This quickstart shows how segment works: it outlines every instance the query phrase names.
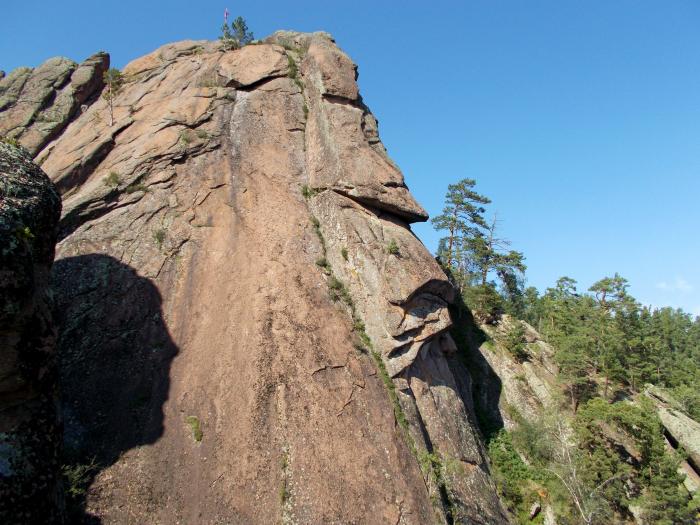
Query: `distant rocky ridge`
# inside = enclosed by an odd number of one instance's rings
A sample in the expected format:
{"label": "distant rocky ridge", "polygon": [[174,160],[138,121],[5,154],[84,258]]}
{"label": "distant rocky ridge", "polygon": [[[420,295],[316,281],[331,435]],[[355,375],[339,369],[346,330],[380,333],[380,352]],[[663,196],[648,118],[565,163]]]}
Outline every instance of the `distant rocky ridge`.
{"label": "distant rocky ridge", "polygon": [[80,110],[81,106],[101,93],[103,86],[103,73],[109,68],[109,56],[105,53],[96,53],[79,65],[68,59],[61,57],[52,58],[35,69],[25,67],[16,69],[4,78],[0,75],[0,136],[18,139],[31,154],[36,154],[50,141],[61,133],[65,127]]}
{"label": "distant rocky ridge", "polygon": [[454,291],[436,262],[410,230],[409,223],[427,219],[379,139],[377,122],[357,92],[356,67],[326,33],[279,32],[259,43],[224,53],[216,41],[170,43],[124,67],[125,86],[115,101],[115,124],[110,127],[105,101],[98,96],[109,57],[99,53],[79,66],[56,58],[33,70],[17,70],[0,80],[0,132],[27,147],[61,192],[63,207],[53,279],[59,335],[60,377],[67,457],[79,465],[95,460],[75,520],[165,523],[506,523],[471,407],[470,374],[456,358],[448,309]]}

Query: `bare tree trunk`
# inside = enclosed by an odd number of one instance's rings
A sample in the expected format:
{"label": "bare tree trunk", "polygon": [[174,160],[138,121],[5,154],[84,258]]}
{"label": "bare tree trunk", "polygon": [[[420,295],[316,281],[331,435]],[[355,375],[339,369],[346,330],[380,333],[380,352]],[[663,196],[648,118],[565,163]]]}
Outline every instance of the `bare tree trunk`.
{"label": "bare tree trunk", "polygon": [[454,227],[453,225],[450,229],[449,241],[448,246],[448,254],[447,267],[451,269],[452,262],[453,258],[452,252],[453,248],[454,236]]}
{"label": "bare tree trunk", "polygon": [[608,398],[609,378],[607,373],[606,372],[604,387],[604,399],[608,400]]}

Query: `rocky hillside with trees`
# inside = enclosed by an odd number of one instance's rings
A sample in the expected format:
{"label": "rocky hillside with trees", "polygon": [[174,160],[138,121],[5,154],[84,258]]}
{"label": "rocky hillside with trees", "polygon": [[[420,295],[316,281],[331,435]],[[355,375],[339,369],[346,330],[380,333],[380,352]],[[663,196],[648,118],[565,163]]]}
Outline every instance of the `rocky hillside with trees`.
{"label": "rocky hillside with trees", "polygon": [[697,458],[700,434],[700,320],[678,309],[644,307],[627,292],[628,282],[617,274],[594,283],[587,292],[578,292],[575,280],[564,276],[540,297],[536,289],[523,287],[525,273],[524,254],[510,249],[508,241],[498,237],[496,219],[487,220],[486,207],[491,200],[475,191],[475,180],[466,179],[449,187],[443,214],[433,219],[434,227],[445,232],[439,248],[439,260],[461,296],[452,306],[453,332],[463,362],[473,378],[473,407],[486,441],[500,494],[515,523],[603,523],[694,524],[698,519],[700,469]]}

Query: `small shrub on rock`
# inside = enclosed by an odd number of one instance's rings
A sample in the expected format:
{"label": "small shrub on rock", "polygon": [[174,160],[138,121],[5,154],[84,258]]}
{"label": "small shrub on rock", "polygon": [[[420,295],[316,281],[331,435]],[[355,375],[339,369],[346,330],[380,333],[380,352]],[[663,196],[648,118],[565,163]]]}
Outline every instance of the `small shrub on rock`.
{"label": "small shrub on rock", "polygon": [[393,238],[388,244],[386,250],[388,254],[398,256],[400,253],[399,247],[395,240]]}
{"label": "small shrub on rock", "polygon": [[159,229],[154,232],[154,240],[155,240],[159,247],[161,247],[165,239],[166,233],[164,229]]}
{"label": "small shrub on rock", "polygon": [[511,355],[521,362],[527,359],[528,355],[526,348],[525,335],[525,328],[520,322],[516,322],[514,326],[507,331],[503,342],[505,347]]}
{"label": "small shrub on rock", "polygon": [[196,442],[201,442],[203,438],[203,433],[199,419],[195,416],[189,416],[186,418],[186,422],[189,426],[192,432],[193,438]]}
{"label": "small shrub on rock", "polygon": [[318,193],[318,191],[313,188],[309,187],[308,185],[304,184],[301,189],[302,196],[306,199],[310,198]]}
{"label": "small shrub on rock", "polygon": [[119,174],[113,171],[109,173],[109,174],[105,179],[105,183],[106,185],[114,188],[118,187],[121,182],[121,180]]}
{"label": "small shrub on rock", "polygon": [[20,143],[19,142],[16,138],[12,137],[0,136],[0,142],[9,145],[16,147],[21,147]]}

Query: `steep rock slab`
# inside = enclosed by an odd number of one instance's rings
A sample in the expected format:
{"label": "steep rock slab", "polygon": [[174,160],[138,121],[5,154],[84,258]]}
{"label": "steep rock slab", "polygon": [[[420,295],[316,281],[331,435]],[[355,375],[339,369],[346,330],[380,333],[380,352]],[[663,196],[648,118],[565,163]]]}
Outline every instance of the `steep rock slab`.
{"label": "steep rock slab", "polygon": [[[328,297],[325,277],[313,263],[321,251],[300,189],[306,178],[304,99],[297,84],[274,71],[240,91],[225,85],[219,64],[256,52],[263,58],[280,53],[276,46],[261,45],[222,54],[213,43],[178,43],[163,48],[124,68],[130,79],[116,101],[114,128],[107,126],[104,103],[97,101],[42,153],[42,162],[65,194],[62,239],[54,276],[63,327],[60,338],[67,444],[87,458],[96,453],[99,464],[84,509],[107,523],[137,522],[162,523],[428,523],[434,513],[420,468],[395,425],[392,408],[371,359],[354,349],[350,319]],[[95,140],[107,145],[87,163],[83,152],[94,151]]]}
{"label": "steep rock slab", "polygon": [[[319,194],[311,200],[311,208],[319,221],[327,246],[327,257],[338,276],[350,289],[361,317],[366,324],[368,333],[384,359],[390,376],[397,376],[414,361],[423,343],[431,337],[447,329],[451,323],[447,307],[453,296],[453,289],[434,259],[404,223],[390,214],[368,208],[337,192],[330,190]],[[388,252],[393,243],[396,247],[396,253]],[[307,147],[307,155],[313,155],[312,147]]]}
{"label": "steep rock slab", "polygon": [[0,79],[0,111],[5,110],[14,104],[18,99],[24,85],[31,74],[32,69],[27,67],[19,67],[12,71],[7,76],[3,75]]}
{"label": "steep rock slab", "polygon": [[5,135],[17,139],[33,156],[63,130],[84,103],[99,93],[103,86],[102,76],[109,66],[109,56],[105,53],[97,53],[79,65],[65,58],[57,57],[50,59],[36,69],[20,68],[14,71],[6,78],[0,80],[0,136]]}
{"label": "steep rock slab", "polygon": [[410,412],[415,405],[418,417],[411,421],[411,432],[414,440],[427,451],[440,458],[440,470],[445,482],[446,503],[454,523],[505,524],[508,520],[502,507],[489,471],[488,460],[479,433],[477,423],[472,417],[460,383],[468,379],[456,377],[450,361],[456,347],[449,334],[441,334],[424,345],[416,361],[395,382],[399,388],[401,404]]}
{"label": "steep rock slab", "polygon": [[689,459],[694,466],[696,470],[700,471],[700,424],[687,416],[681,412],[665,407],[660,407],[658,413],[662,423],[674,440],[682,446],[688,453]]}
{"label": "steep rock slab", "polygon": [[61,439],[56,395],[55,334],[48,289],[49,273],[53,259],[60,208],[60,200],[49,179],[31,160],[30,156],[22,149],[0,142],[0,520],[4,523],[60,523],[62,504],[59,455]]}

